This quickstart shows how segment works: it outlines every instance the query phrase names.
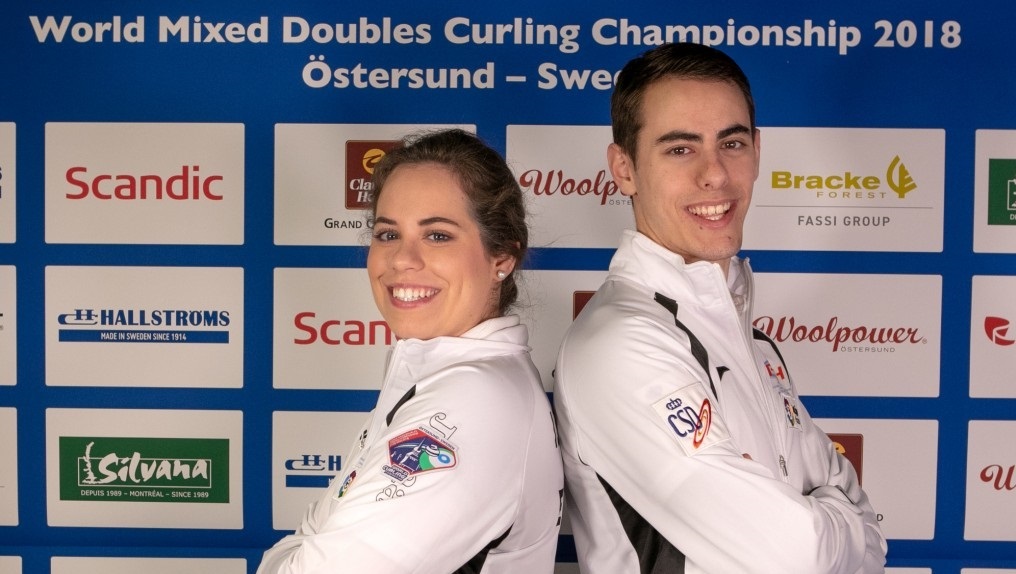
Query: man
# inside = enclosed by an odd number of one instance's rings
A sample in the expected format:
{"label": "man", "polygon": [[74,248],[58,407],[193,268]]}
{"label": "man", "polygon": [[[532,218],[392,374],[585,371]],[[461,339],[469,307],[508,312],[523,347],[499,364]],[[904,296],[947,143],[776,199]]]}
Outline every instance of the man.
{"label": "man", "polygon": [[752,327],[752,274],[746,260],[738,259],[743,225],[759,166],[760,139],[748,80],[736,63],[720,51],[694,44],[667,44],[629,62],[618,77],[611,103],[614,142],[608,147],[608,165],[621,192],[632,199],[637,231],[625,231],[605,282],[572,325],[559,353],[555,394],[569,497],[569,510],[583,574],[676,573],[863,573],[884,571],[886,542],[850,462],[841,457],[801,404],[788,369],[774,343]]}

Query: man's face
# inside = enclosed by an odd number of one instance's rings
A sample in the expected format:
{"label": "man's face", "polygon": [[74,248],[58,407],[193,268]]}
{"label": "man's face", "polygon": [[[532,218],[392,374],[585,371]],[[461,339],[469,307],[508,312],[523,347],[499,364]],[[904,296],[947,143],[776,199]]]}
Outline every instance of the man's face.
{"label": "man's face", "polygon": [[615,180],[624,195],[632,197],[637,230],[665,248],[682,256],[686,262],[707,261],[719,263],[726,273],[730,258],[740,250],[744,223],[759,165],[759,135],[751,129],[747,104],[741,91],[730,82],[667,78],[650,85],[644,94],[641,113],[643,126],[638,135],[635,162],[614,143],[608,149],[608,162]]}

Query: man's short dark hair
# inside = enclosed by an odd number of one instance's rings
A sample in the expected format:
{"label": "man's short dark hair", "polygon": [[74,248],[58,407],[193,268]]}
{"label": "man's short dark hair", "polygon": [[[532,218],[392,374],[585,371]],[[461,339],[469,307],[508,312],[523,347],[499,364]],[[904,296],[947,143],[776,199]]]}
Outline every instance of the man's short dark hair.
{"label": "man's short dark hair", "polygon": [[755,129],[755,106],[747,76],[732,58],[720,50],[694,43],[671,43],[654,48],[629,61],[619,74],[611,99],[611,117],[614,142],[634,161],[636,153],[638,135],[643,126],[642,107],[645,93],[649,86],[658,81],[672,77],[687,79],[728,82],[739,88],[744,95],[748,109],[751,130]]}

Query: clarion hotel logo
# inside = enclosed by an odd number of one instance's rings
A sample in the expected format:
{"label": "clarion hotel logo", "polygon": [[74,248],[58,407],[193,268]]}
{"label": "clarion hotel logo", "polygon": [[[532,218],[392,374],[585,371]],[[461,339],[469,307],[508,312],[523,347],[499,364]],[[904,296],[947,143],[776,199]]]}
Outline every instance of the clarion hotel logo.
{"label": "clarion hotel logo", "polygon": [[345,154],[345,208],[353,210],[359,210],[368,209],[372,199],[373,187],[372,178],[376,164],[389,152],[402,146],[402,142],[398,140],[347,140]]}
{"label": "clarion hotel logo", "polygon": [[833,316],[824,324],[808,324],[792,316],[775,317],[759,316],[753,322],[753,326],[777,342],[802,342],[821,343],[831,346],[832,352],[894,352],[896,346],[921,344],[928,342],[916,327],[883,326],[858,325],[860,326],[841,325],[839,317]]}
{"label": "clarion hotel logo", "polygon": [[116,437],[59,437],[60,479],[60,500],[140,501],[229,503],[229,439]]}

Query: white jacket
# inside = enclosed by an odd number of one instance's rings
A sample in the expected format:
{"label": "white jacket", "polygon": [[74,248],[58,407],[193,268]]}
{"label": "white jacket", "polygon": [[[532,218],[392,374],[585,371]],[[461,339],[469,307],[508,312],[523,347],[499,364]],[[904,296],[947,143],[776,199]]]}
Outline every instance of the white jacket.
{"label": "white jacket", "polygon": [[562,443],[570,516],[583,574],[628,574],[646,572],[801,574],[883,572],[887,546],[874,513],[850,463],[838,453],[801,404],[789,370],[773,343],[751,329],[752,276],[747,261],[732,258],[728,282],[719,266],[705,261],[691,264],[637,232],[626,231],[605,282],[571,326],[558,357],[554,398]]}
{"label": "white jacket", "polygon": [[342,470],[319,502],[312,504],[298,529],[266,552],[258,573],[295,573],[446,574],[455,572],[548,574],[553,571],[563,496],[563,476],[550,405],[526,346],[528,333],[516,315],[487,320],[460,337],[441,337],[430,340],[399,340],[393,348],[377,404],[347,458],[354,464]]}

